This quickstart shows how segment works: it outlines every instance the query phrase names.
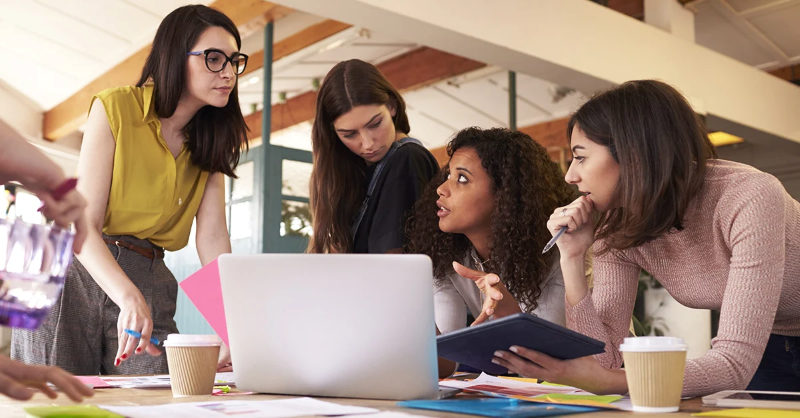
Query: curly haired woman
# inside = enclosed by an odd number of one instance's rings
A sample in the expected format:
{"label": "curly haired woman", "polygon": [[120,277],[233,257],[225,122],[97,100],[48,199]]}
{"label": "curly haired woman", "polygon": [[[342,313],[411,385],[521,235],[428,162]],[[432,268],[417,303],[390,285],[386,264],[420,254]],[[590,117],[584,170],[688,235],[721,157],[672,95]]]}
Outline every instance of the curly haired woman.
{"label": "curly haired woman", "polygon": [[449,162],[445,170],[431,182],[416,205],[408,224],[408,252],[425,254],[432,258],[434,267],[436,324],[440,332],[447,333],[466,326],[468,309],[479,324],[492,316],[499,317],[522,311],[528,312],[560,325],[565,325],[564,288],[557,251],[540,254],[551,235],[544,226],[554,209],[574,200],[574,191],[561,180],[562,174],[545,149],[525,134],[498,128],[490,129],[468,128],[456,134],[447,147]]}

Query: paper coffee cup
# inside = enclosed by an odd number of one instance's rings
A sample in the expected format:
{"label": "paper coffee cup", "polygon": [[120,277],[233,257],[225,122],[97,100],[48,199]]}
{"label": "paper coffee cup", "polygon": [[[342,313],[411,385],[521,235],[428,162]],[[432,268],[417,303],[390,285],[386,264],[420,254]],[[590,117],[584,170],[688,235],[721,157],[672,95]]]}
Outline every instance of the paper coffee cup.
{"label": "paper coffee cup", "polygon": [[221,341],[216,335],[196,335],[170,334],[164,344],[166,351],[172,390],[174,397],[179,397],[197,395],[211,395],[213,390]]}
{"label": "paper coffee cup", "polygon": [[685,369],[687,346],[682,338],[666,337],[634,337],[625,339],[620,348],[623,356],[627,382],[634,412],[674,412],[679,410]]}

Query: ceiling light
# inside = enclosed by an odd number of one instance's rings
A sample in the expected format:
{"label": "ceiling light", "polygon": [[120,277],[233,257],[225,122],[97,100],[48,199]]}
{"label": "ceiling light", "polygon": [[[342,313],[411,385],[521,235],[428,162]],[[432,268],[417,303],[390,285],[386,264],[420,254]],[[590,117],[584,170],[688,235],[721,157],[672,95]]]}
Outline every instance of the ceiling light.
{"label": "ceiling light", "polygon": [[259,77],[257,76],[253,76],[248,80],[248,84],[251,85],[255,84],[259,81]]}
{"label": "ceiling light", "polygon": [[712,143],[716,147],[718,147],[735,144],[744,142],[744,139],[740,137],[721,131],[716,131],[718,132],[713,132],[708,135]]}

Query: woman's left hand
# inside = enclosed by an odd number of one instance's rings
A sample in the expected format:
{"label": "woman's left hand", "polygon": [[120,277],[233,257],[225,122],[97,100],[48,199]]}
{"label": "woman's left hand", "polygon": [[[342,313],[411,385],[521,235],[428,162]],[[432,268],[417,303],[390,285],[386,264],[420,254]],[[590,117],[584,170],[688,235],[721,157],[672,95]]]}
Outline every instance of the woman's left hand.
{"label": "woman's left hand", "polygon": [[510,371],[528,378],[536,378],[543,381],[576,387],[598,395],[607,394],[625,394],[628,390],[624,371],[618,370],[610,370],[603,367],[591,356],[568,360],[562,360],[556,359],[542,353],[518,346],[512,346],[509,351],[496,351],[492,362],[505,367]]}
{"label": "woman's left hand", "polygon": [[507,316],[516,313],[521,312],[519,305],[496,274],[482,272],[468,268],[454,261],[453,266],[456,273],[463,277],[473,280],[479,289],[486,297],[483,303],[482,310],[479,315],[471,325],[477,325],[484,322],[493,315],[500,317]]}

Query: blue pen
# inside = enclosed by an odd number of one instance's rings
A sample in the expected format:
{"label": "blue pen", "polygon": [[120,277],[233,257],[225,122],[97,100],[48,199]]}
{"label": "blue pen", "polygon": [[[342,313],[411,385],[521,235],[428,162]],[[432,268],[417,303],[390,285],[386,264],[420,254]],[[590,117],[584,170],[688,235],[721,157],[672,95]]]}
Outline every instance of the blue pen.
{"label": "blue pen", "polygon": [[[140,332],[135,331],[128,329],[124,329],[124,332],[134,337],[134,338],[141,339],[142,336]],[[160,348],[161,346],[161,341],[155,338],[156,337],[150,337],[150,342]]]}

